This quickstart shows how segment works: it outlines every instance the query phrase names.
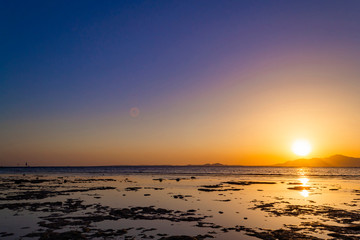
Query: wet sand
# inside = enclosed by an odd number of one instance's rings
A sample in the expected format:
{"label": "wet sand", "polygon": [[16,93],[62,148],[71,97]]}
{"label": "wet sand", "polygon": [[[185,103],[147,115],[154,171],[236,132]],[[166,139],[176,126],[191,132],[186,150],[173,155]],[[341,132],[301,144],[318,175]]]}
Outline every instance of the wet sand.
{"label": "wet sand", "polygon": [[28,175],[0,175],[0,238],[9,239],[212,239],[360,239],[360,181],[355,179],[333,178],[282,177],[232,176],[190,176],[156,175],[90,176]]}

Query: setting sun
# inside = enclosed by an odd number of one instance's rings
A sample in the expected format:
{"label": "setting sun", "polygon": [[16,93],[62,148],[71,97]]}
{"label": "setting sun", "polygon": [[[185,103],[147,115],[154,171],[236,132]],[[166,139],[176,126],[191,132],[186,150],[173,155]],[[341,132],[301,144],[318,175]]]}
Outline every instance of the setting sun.
{"label": "setting sun", "polygon": [[311,151],[311,145],[309,141],[301,139],[302,140],[297,140],[293,143],[292,148],[292,150],[295,154],[300,156],[304,156],[308,155]]}

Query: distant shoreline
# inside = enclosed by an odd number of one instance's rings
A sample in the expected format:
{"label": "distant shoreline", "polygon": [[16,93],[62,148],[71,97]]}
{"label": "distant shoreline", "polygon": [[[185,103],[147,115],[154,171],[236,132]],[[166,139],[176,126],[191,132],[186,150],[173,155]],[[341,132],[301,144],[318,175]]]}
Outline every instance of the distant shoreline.
{"label": "distant shoreline", "polygon": [[16,166],[0,166],[0,168],[30,168],[37,167],[41,168],[52,167],[111,167],[209,167],[213,168],[220,167],[218,168],[225,167],[274,167],[303,168],[360,168],[360,158],[350,157],[338,154],[325,158],[298,159],[275,164],[267,165],[229,165],[218,163],[210,163],[194,165],[190,164],[182,165],[170,165],[166,164],[152,165],[107,165],[73,165],[75,166],[63,165],[50,166],[46,165],[38,165],[30,166],[32,165]]}
{"label": "distant shoreline", "polygon": [[88,166],[84,165],[72,166],[67,166],[63,165],[65,166],[0,166],[0,170],[2,168],[57,168],[87,168],[108,167],[208,167],[212,168],[231,167],[252,167],[256,168],[260,167],[264,167],[269,168],[267,167],[276,168],[360,168],[359,166],[349,166],[345,167],[337,166],[289,166],[267,165],[224,165],[218,166],[196,165],[92,165]]}

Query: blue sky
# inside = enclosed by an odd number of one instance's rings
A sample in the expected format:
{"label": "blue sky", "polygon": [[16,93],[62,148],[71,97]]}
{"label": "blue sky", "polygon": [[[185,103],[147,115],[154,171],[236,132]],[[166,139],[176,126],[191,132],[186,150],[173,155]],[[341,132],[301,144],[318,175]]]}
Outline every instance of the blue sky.
{"label": "blue sky", "polygon": [[[345,62],[346,66],[353,64],[359,52],[360,32],[360,3],[356,1],[1,1],[0,16],[0,94],[1,127],[6,130],[2,144],[8,158],[22,159],[26,154],[25,146],[28,138],[19,133],[19,129],[30,131],[35,142],[43,135],[52,132],[54,137],[65,128],[78,129],[85,125],[90,124],[88,131],[100,131],[110,123],[103,119],[112,118],[120,128],[128,129],[129,109],[136,107],[140,109],[140,129],[155,129],[154,122],[175,118],[179,122],[197,122],[190,117],[209,119],[221,113],[217,110],[233,104],[232,100],[225,100],[220,107],[216,105],[230,94],[238,95],[231,89],[240,88],[246,92],[269,83],[266,78],[255,81],[245,77],[250,72],[264,72],[272,68],[272,64],[302,61],[311,65],[320,61],[313,56],[321,56],[320,65],[332,67],[338,63],[327,64],[326,57]],[[344,80],[344,91],[358,90],[357,77]],[[335,86],[340,80],[327,80],[321,84]],[[60,143],[54,144],[59,152],[66,152]],[[39,122],[52,123],[47,128],[39,126]],[[139,141],[149,134],[145,131],[139,134]],[[15,157],[14,152],[25,152],[21,157]],[[63,137],[63,141],[73,141],[74,137]],[[154,156],[165,159],[159,150]],[[237,110],[237,115],[247,115],[243,110]],[[25,143],[13,148],[14,141]],[[256,105],[256,99],[244,99]],[[167,138],[177,138],[177,131]],[[169,132],[157,125],[159,131]],[[122,153],[120,149],[117,158],[121,159]],[[35,153],[29,154],[35,158],[40,158]],[[129,150],[127,159],[133,156]],[[146,116],[153,118],[147,122]]]}

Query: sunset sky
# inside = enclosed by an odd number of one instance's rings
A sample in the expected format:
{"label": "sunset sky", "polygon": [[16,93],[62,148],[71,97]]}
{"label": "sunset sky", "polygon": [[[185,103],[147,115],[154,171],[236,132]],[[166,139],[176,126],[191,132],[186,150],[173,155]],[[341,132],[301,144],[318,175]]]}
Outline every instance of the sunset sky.
{"label": "sunset sky", "polygon": [[312,151],[307,157],[326,157],[337,153],[360,158],[360,1],[226,1],[27,1],[1,0],[0,5],[0,166],[35,165],[73,165],[194,164],[215,163],[247,165],[268,165],[298,158],[290,149],[295,139],[306,139],[312,144]]}

